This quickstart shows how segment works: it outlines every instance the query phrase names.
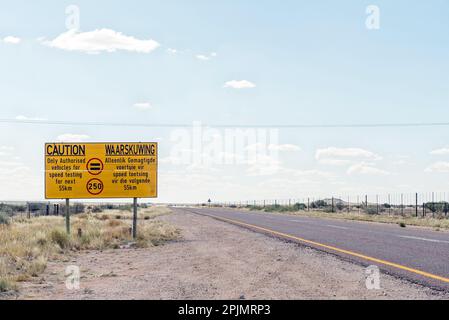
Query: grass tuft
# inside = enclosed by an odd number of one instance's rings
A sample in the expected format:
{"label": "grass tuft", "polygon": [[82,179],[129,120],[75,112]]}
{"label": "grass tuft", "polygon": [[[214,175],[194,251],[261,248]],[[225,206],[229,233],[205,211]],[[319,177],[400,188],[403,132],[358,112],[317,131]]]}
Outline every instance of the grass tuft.
{"label": "grass tuft", "polygon": [[65,249],[69,247],[70,241],[69,237],[66,232],[65,232],[61,230],[52,230],[50,234],[50,238],[52,242],[58,245],[61,249]]}

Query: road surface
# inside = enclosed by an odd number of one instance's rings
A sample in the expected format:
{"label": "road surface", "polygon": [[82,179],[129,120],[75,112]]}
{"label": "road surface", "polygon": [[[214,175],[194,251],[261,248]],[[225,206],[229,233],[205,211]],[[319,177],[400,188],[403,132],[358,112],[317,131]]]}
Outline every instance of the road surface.
{"label": "road surface", "polygon": [[385,272],[434,288],[449,291],[449,233],[433,231],[428,229],[411,227],[403,228],[393,224],[384,224],[288,215],[252,212],[218,208],[183,208],[190,212],[209,216],[250,229],[319,249],[365,265],[375,265]]}

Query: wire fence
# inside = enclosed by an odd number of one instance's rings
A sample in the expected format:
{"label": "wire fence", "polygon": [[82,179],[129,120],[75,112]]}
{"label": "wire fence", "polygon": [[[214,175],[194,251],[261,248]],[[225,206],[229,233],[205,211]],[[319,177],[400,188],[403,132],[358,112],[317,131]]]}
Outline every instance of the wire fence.
{"label": "wire fence", "polygon": [[[65,216],[66,206],[64,202],[0,202],[0,214],[5,214],[9,216],[18,216],[26,218],[45,216]],[[114,204],[112,203],[88,203],[76,202],[70,205],[70,214],[93,213],[99,213],[105,210],[114,210],[131,211],[132,207],[131,203]],[[139,207],[146,208],[148,204],[139,204]]]}
{"label": "wire fence", "polygon": [[385,215],[411,217],[418,217],[449,218],[449,192],[427,192],[425,193],[405,193],[365,195],[354,195],[322,197],[307,197],[283,199],[247,200],[243,201],[225,202],[221,202],[211,203],[212,206],[219,207],[244,208],[272,211],[315,211],[333,213],[352,213],[378,215]]}

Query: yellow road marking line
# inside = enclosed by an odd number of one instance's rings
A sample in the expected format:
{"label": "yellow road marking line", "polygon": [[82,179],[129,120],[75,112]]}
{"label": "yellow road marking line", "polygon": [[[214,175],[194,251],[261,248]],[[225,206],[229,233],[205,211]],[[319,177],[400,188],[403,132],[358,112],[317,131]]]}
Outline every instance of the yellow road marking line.
{"label": "yellow road marking line", "polygon": [[338,252],[364,259],[370,261],[404,270],[413,273],[436,280],[443,281],[441,282],[449,283],[449,278],[444,277],[440,276],[416,269],[405,266],[395,263],[380,259],[375,258],[351,251],[324,244],[287,234],[269,229],[246,223],[231,219],[219,217],[218,216],[206,214],[207,216],[219,219],[220,220],[240,225],[259,230],[276,235],[287,238],[302,242],[316,246],[328,249]]}

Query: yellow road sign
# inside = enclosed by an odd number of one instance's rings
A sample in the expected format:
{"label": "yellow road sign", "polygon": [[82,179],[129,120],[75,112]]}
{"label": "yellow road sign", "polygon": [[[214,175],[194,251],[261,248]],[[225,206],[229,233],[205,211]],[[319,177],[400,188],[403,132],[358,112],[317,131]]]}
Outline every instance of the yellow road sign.
{"label": "yellow road sign", "polygon": [[45,148],[45,198],[50,199],[134,198],[157,198],[158,143],[46,143]]}

